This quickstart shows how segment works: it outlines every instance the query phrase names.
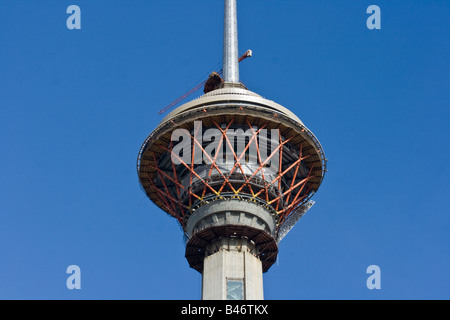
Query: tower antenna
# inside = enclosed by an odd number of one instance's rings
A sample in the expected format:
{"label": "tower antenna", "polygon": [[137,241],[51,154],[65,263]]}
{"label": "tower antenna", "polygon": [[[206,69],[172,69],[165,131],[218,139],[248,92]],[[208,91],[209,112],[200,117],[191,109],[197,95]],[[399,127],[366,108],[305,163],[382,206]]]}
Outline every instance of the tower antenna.
{"label": "tower antenna", "polygon": [[236,0],[225,0],[224,34],[224,39],[223,65],[224,81],[231,83],[239,83],[239,67],[238,38],[237,15],[237,5]]}

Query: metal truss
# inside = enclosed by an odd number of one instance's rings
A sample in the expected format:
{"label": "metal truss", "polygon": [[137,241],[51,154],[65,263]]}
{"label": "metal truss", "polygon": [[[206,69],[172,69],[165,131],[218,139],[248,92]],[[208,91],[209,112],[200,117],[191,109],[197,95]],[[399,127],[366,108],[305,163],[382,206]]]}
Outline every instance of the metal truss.
{"label": "metal truss", "polygon": [[295,225],[306,213],[315,203],[316,202],[311,200],[301,205],[293,212],[291,214],[286,220],[280,228],[279,228],[277,236],[277,243],[279,243],[289,232]]}
{"label": "metal truss", "polygon": [[[175,217],[183,227],[187,219],[196,207],[206,204],[212,199],[219,200],[235,197],[243,197],[249,201],[254,201],[268,206],[276,216],[277,224],[281,225],[290,214],[310,197],[312,185],[308,183],[313,177],[313,167],[308,168],[306,176],[299,175],[299,170],[303,161],[311,155],[302,155],[302,146],[300,144],[298,158],[293,162],[283,161],[284,149],[291,139],[282,140],[281,136],[278,145],[266,159],[262,162],[259,143],[257,138],[260,131],[266,127],[267,123],[256,130],[247,119],[246,124],[251,129],[252,135],[242,152],[238,154],[230,141],[227,131],[232,127],[234,120],[229,121],[226,126],[221,126],[213,120],[214,126],[223,134],[216,149],[221,149],[224,142],[228,145],[234,159],[234,164],[230,170],[221,170],[217,164],[218,151],[212,159],[196,137],[198,132],[191,133],[191,138],[195,146],[192,150],[190,163],[186,163],[182,158],[174,154],[180,164],[176,165],[172,162],[170,172],[162,169],[158,166],[158,159],[153,151],[151,155],[156,165],[149,165],[155,172],[157,179],[153,179],[146,173],[151,190],[155,192],[164,205],[166,212]],[[256,144],[258,165],[251,174],[244,172],[245,156],[252,143]],[[207,158],[211,164],[203,166],[209,166],[207,175],[202,177],[198,173],[194,164],[196,150],[201,150],[203,157]],[[279,155],[276,178],[264,174],[265,166],[273,159],[275,154]],[[157,145],[170,154],[173,146],[171,141],[169,146]],[[185,169],[181,177],[179,175],[179,166],[183,166]],[[183,184],[187,176],[189,180],[189,186]],[[156,185],[156,181],[161,182]]]}

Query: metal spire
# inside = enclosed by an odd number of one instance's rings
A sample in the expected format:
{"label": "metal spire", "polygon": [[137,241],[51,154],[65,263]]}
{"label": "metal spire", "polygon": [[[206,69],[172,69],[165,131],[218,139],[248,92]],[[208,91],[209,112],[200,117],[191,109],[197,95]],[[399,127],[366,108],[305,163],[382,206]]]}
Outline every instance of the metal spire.
{"label": "metal spire", "polygon": [[223,70],[224,78],[225,82],[239,83],[239,65],[238,40],[237,17],[237,7],[236,0],[225,0],[225,8],[224,31],[224,45],[223,66]]}

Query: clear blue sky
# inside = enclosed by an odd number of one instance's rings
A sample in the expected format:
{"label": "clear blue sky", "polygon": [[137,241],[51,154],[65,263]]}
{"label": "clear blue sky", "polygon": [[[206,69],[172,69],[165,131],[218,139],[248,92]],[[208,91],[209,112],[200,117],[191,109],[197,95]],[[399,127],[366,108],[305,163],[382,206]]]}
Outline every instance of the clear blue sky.
{"label": "clear blue sky", "polygon": [[[0,11],[0,299],[200,299],[201,277],[185,260],[182,233],[175,219],[170,219],[146,198],[139,186],[135,164],[140,145],[163,117],[157,112],[186,91],[222,59],[223,0],[97,0],[45,1],[1,0]],[[356,0],[239,0],[239,50],[253,49],[254,56],[241,64],[241,78],[250,89],[291,109],[321,141],[329,162],[329,172],[314,199],[317,203],[280,244],[279,260],[264,277],[265,299],[450,299],[450,268],[449,151],[450,91],[450,2],[445,0],[414,1]],[[73,3],[81,7],[82,30],[67,30],[67,7]],[[373,3],[381,7],[382,30],[368,30],[366,8]],[[66,289],[66,268],[73,263],[81,268],[81,290]],[[381,268],[381,290],[366,289],[366,268],[373,263]]]}

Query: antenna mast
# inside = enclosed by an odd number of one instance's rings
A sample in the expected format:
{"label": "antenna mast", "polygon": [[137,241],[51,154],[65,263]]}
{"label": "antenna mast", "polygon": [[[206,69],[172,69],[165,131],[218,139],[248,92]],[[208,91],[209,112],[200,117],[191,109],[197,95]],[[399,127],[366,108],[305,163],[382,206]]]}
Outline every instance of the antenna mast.
{"label": "antenna mast", "polygon": [[239,65],[238,40],[237,17],[237,7],[236,0],[225,0],[225,8],[224,31],[224,43],[223,66],[224,81],[232,83],[239,83]]}

